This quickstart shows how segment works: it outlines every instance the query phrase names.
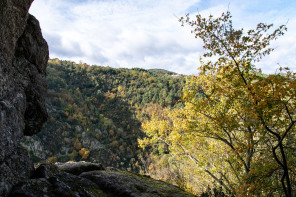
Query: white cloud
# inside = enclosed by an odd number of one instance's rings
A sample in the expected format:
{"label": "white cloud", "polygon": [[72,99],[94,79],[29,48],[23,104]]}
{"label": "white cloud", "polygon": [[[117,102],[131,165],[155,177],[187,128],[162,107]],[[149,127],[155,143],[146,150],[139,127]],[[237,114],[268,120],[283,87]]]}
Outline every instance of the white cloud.
{"label": "white cloud", "polygon": [[[203,14],[219,14],[227,9],[229,1],[207,0],[113,0],[85,0],[81,1],[75,0],[35,0],[32,6],[31,11],[40,21],[44,35],[49,44],[50,50],[50,57],[55,57],[77,61],[81,60],[89,64],[108,65],[115,67],[124,67],[163,68],[180,73],[189,74],[197,74],[196,69],[199,63],[199,58],[203,52],[201,41],[194,38],[188,27],[181,27],[176,16],[182,16],[189,12],[196,11],[195,6]],[[277,42],[278,46],[276,54],[272,56],[272,61],[277,63],[283,61],[294,61],[296,44],[293,35],[296,31],[295,27],[296,15],[291,10],[291,6],[273,7],[269,9],[263,6],[258,6],[258,2],[255,0],[244,1],[234,0],[230,2],[230,11],[232,12],[234,24],[240,26],[249,28],[255,25],[259,22],[268,22],[280,24],[290,19],[288,26],[292,26],[285,37]],[[264,60],[264,71],[269,72],[271,71],[268,60]],[[279,0],[264,0],[263,3],[273,3],[278,5]],[[264,10],[264,13],[259,10]]]}

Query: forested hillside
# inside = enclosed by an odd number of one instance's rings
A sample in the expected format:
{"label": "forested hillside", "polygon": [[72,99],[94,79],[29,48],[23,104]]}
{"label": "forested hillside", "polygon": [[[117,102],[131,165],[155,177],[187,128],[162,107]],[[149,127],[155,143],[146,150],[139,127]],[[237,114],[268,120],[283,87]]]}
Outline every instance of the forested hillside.
{"label": "forested hillside", "polygon": [[48,94],[47,107],[49,114],[49,119],[45,125],[41,133],[32,137],[28,137],[23,141],[23,145],[29,149],[32,156],[36,162],[47,160],[48,162],[76,160],[77,161],[82,160],[95,162],[99,162],[105,165],[135,171],[139,171],[142,165],[141,162],[145,156],[138,146],[137,139],[143,137],[141,130],[141,120],[145,119],[152,106],[173,107],[179,99],[182,88],[185,82],[185,77],[165,70],[146,70],[138,68],[130,69],[95,66],[67,61],[61,61],[57,59],[53,59],[48,62],[47,72]]}
{"label": "forested hillside", "polygon": [[266,75],[256,65],[263,57],[270,54],[274,49],[269,46],[272,41],[283,35],[287,29],[284,24],[272,31],[272,25],[259,23],[256,29],[252,29],[244,33],[244,29],[234,29],[229,11],[216,18],[211,15],[207,19],[198,14],[192,21],[189,15],[180,18],[181,26],[188,25],[193,28],[192,33],[203,41],[206,52],[200,60],[199,72],[197,76],[185,77],[172,72],[160,69],[147,70],[138,68],[129,69],[94,66],[55,59],[49,60],[47,72],[48,94],[47,109],[49,113],[49,120],[41,133],[34,137],[27,137],[22,143],[29,151],[35,162],[78,161],[82,160],[102,163],[106,166],[110,166],[135,172],[141,172],[176,185],[194,194],[205,196],[281,196],[292,197],[296,190],[296,151],[295,141],[296,109],[296,74],[287,67],[280,67],[274,74]]}

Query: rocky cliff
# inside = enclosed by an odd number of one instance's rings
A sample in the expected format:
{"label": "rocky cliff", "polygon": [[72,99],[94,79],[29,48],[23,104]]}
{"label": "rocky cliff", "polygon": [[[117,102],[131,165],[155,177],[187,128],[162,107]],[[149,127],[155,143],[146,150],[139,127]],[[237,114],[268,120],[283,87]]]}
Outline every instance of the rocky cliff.
{"label": "rocky cliff", "polygon": [[45,103],[47,85],[45,81],[45,70],[48,58],[48,47],[46,42],[42,36],[38,21],[32,16],[28,15],[28,10],[33,0],[1,0],[0,3],[0,196],[5,196],[14,184],[23,179],[31,176],[34,170],[33,164],[28,156],[27,152],[20,147],[19,142],[24,135],[31,135],[38,132],[47,118]]}

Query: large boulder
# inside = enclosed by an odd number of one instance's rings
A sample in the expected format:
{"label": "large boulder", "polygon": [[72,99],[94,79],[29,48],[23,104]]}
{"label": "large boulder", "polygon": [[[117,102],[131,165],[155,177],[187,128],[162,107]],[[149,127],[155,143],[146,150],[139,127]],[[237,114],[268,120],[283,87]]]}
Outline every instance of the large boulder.
{"label": "large boulder", "polygon": [[6,196],[13,185],[25,178],[29,178],[34,171],[33,164],[26,151],[20,147],[20,140],[25,135],[31,135],[39,132],[43,124],[47,118],[47,114],[45,104],[47,85],[45,80],[48,55],[48,47],[46,42],[42,36],[38,21],[32,16],[27,13],[33,0],[1,0],[0,3],[0,196]]}
{"label": "large boulder", "polygon": [[64,196],[65,197],[86,197],[105,196],[101,190],[97,188],[96,184],[91,181],[87,179],[64,172],[59,170],[57,166],[53,165],[45,165],[43,164],[37,168],[34,174],[34,178],[30,179],[26,179],[15,186],[10,194],[11,197],[20,197],[18,196],[27,197]]}
{"label": "large boulder", "polygon": [[25,180],[14,186],[13,190],[10,196],[15,197],[21,196],[26,197],[44,196],[85,197],[165,197],[193,197],[195,196],[184,191],[177,187],[164,182],[155,180],[151,178],[129,172],[121,171],[113,168],[105,169],[100,164],[96,164],[80,162],[78,163],[72,162],[68,163],[55,165],[49,164],[42,164],[37,168],[33,178]]}

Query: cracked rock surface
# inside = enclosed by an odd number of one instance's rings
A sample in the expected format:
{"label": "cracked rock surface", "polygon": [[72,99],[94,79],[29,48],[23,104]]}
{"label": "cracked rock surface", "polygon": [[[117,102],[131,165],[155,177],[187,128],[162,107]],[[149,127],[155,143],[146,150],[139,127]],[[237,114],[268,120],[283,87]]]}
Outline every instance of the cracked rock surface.
{"label": "cracked rock surface", "polygon": [[46,42],[43,38],[40,30],[39,23],[36,18],[27,13],[33,0],[1,0],[0,3],[0,196],[6,196],[14,184],[25,178],[29,178],[32,174],[34,169],[33,164],[26,151],[20,147],[20,140],[25,135],[32,135],[39,132],[47,117],[45,102],[47,86],[45,81],[47,60],[48,60],[48,47]]}

